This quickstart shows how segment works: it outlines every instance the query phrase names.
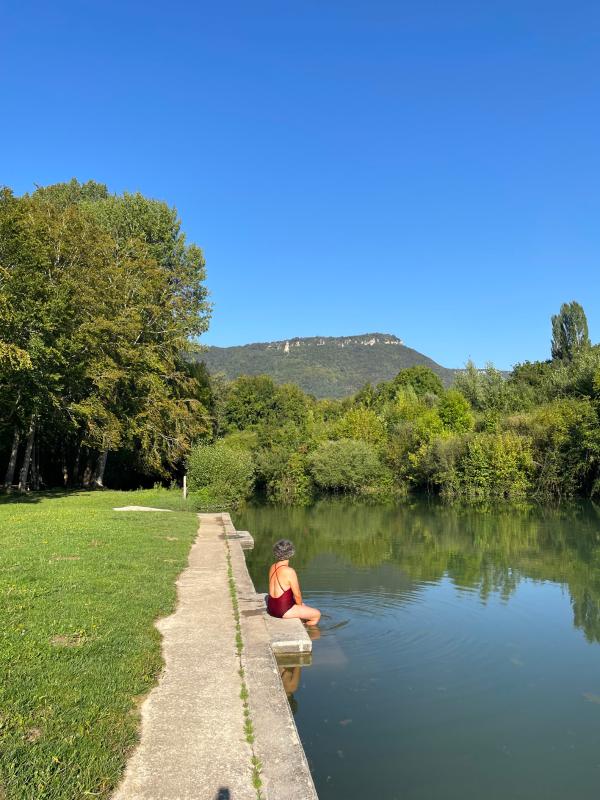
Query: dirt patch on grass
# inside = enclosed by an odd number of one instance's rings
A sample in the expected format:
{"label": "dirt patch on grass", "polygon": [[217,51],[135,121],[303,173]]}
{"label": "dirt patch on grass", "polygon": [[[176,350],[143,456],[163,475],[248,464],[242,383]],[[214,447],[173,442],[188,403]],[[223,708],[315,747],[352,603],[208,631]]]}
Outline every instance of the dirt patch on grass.
{"label": "dirt patch on grass", "polygon": [[80,633],[75,633],[73,634],[59,634],[51,637],[50,641],[53,646],[60,647],[76,647],[82,645],[85,641],[86,637]]}
{"label": "dirt patch on grass", "polygon": [[38,741],[42,736],[42,732],[40,728],[34,727],[27,730],[25,734],[25,738],[28,743],[34,743]]}
{"label": "dirt patch on grass", "polygon": [[70,556],[62,555],[54,555],[49,559],[49,563],[57,562],[62,561],[76,561],[81,560],[81,556],[75,555],[68,555]]}

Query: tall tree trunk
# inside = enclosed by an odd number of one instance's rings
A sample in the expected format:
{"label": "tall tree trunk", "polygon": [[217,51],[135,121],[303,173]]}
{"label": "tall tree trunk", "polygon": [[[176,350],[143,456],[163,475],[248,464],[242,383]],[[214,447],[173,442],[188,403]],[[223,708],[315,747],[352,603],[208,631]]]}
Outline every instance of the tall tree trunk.
{"label": "tall tree trunk", "polygon": [[108,453],[108,449],[104,449],[98,457],[96,464],[92,481],[92,485],[96,488],[103,488],[103,481],[106,465]]}
{"label": "tall tree trunk", "polygon": [[77,448],[75,460],[73,470],[73,483],[77,486],[79,483],[79,472],[80,468],[81,448],[82,450],[81,442],[79,442]]}
{"label": "tall tree trunk", "polygon": [[32,489],[35,491],[39,491],[40,487],[39,452],[39,442],[35,440],[32,452],[31,471],[31,477]]}
{"label": "tall tree trunk", "polygon": [[29,483],[32,490],[36,492],[36,443],[34,438],[34,441],[31,453],[30,470],[30,478]]}
{"label": "tall tree trunk", "polygon": [[85,469],[83,475],[82,483],[84,488],[89,488],[92,476],[92,467],[91,458],[88,451],[88,457],[87,457]]}
{"label": "tall tree trunk", "polygon": [[68,486],[69,480],[68,468],[67,463],[66,450],[64,442],[62,442],[61,447],[61,464],[63,480],[63,485],[65,488]]}
{"label": "tall tree trunk", "polygon": [[15,426],[13,440],[10,457],[5,477],[4,484],[5,488],[10,488],[13,484],[16,467],[18,452],[20,441],[20,432],[17,426]]}
{"label": "tall tree trunk", "polygon": [[22,466],[19,479],[19,491],[25,491],[27,487],[28,477],[30,468],[32,451],[35,437],[36,423],[35,416],[32,414],[28,435]]}

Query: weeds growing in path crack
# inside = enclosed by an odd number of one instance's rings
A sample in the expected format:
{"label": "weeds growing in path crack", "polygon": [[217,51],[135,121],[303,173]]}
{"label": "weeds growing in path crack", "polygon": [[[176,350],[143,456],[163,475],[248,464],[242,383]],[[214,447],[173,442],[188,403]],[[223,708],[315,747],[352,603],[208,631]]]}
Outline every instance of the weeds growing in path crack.
{"label": "weeds growing in path crack", "polygon": [[244,727],[244,734],[252,752],[251,762],[252,774],[252,783],[256,792],[257,800],[264,800],[261,776],[262,766],[254,750],[255,734],[249,704],[249,692],[245,677],[245,672],[242,660],[242,656],[244,647],[239,609],[239,604],[233,571],[230,546],[226,537],[225,539],[227,550],[228,582],[232,605],[235,624],[235,640],[236,652],[240,666],[238,672],[241,681],[240,696],[243,705]]}

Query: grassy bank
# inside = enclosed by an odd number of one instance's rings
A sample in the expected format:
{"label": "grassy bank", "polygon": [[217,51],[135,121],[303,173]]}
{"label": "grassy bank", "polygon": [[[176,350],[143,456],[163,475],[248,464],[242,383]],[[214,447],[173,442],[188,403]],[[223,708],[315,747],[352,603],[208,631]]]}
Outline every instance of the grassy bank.
{"label": "grassy bank", "polygon": [[175,599],[175,578],[184,566],[197,526],[197,517],[188,510],[171,513],[114,512],[112,506],[141,505],[181,506],[178,494],[147,492],[111,492],[0,498],[0,592],[3,624],[0,635],[0,798],[8,800],[75,799],[87,797],[108,797],[120,777],[129,751],[137,739],[139,702],[155,682],[161,667],[160,638],[152,622],[173,610]]}

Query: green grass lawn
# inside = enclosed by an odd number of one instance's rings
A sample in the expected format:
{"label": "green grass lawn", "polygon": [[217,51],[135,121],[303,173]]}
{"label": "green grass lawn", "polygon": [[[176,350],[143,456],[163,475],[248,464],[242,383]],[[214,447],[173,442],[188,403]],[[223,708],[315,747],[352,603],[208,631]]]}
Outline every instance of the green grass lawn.
{"label": "green grass lawn", "polygon": [[197,526],[197,517],[188,510],[172,513],[114,512],[113,505],[155,505],[185,508],[178,494],[161,491],[79,493],[0,498],[0,591],[2,618],[0,637],[0,800],[106,798],[120,779],[126,760],[137,739],[140,701],[155,683],[162,665],[159,635],[152,623],[173,610],[176,598],[175,577],[184,568]]}

